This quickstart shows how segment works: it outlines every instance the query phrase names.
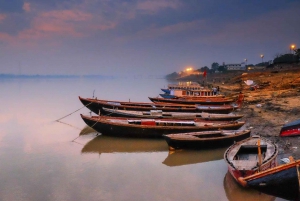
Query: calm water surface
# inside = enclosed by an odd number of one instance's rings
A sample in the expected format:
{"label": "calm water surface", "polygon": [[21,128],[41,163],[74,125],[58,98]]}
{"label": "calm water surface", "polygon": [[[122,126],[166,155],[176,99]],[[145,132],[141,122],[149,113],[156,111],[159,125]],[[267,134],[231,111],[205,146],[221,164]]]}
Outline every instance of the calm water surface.
{"label": "calm water surface", "polygon": [[[213,150],[195,151],[177,151],[173,153],[169,153],[167,145],[163,139],[150,140],[144,139],[125,139],[100,136],[86,127],[79,114],[90,114],[78,99],[78,96],[89,97],[95,96],[100,99],[142,101],[149,102],[147,96],[158,96],[161,87],[167,86],[167,82],[163,79],[159,79],[152,77],[147,78],[129,77],[130,78],[108,79],[17,79],[0,80],[1,97],[0,102],[0,122],[1,126],[0,135],[0,201],[23,200],[27,201],[54,200],[73,201],[80,200],[126,201],[139,200],[162,201],[227,200],[283,200],[274,197],[262,194],[252,190],[240,188],[227,173],[227,167],[223,159],[225,148]],[[54,121],[67,115],[61,123]]]}

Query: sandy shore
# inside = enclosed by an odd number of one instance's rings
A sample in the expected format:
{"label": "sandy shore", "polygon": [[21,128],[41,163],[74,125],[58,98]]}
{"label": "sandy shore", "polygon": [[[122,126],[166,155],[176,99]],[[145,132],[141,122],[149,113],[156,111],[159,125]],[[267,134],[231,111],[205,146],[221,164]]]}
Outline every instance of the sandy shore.
{"label": "sandy shore", "polygon": [[[222,92],[225,94],[237,95],[240,91],[246,96],[242,107],[238,112],[244,115],[242,120],[246,121],[245,128],[250,128],[252,131],[252,135],[258,135],[266,137],[275,142],[279,148],[279,158],[290,156],[292,156],[296,159],[300,159],[300,136],[292,137],[279,137],[281,127],[285,124],[295,120],[300,119],[300,65],[283,70],[279,70],[273,69],[260,72],[253,72],[241,73],[241,72],[222,74],[216,74],[212,75],[206,80],[208,85],[220,86]],[[255,90],[249,86],[245,84],[245,80],[253,80],[255,84],[259,87]]]}

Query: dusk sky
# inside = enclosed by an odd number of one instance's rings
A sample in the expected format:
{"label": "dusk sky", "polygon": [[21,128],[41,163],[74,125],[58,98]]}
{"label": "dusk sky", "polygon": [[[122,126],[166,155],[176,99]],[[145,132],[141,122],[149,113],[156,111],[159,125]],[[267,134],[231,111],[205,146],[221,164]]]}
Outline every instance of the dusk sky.
{"label": "dusk sky", "polygon": [[240,63],[247,59],[247,64],[256,64],[262,61],[259,55],[264,54],[264,61],[272,60],[278,54],[289,53],[290,44],[295,44],[299,49],[300,43],[300,0],[252,0],[248,1],[200,0],[24,0],[0,0],[0,73],[25,74],[65,74],[84,75],[88,74],[109,75],[124,75],[128,74],[141,75],[162,75],[180,71],[189,66],[197,69],[204,66],[210,67],[213,62],[224,63]]}

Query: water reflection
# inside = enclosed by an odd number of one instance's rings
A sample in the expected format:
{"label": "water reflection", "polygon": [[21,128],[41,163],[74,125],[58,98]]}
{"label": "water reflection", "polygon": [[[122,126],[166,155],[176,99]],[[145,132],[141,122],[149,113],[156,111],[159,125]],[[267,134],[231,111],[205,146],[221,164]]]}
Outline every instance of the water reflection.
{"label": "water reflection", "polygon": [[167,158],[163,161],[163,165],[164,164],[171,167],[176,166],[180,166],[184,165],[201,163],[206,162],[222,159],[226,148],[217,148],[219,149],[203,150],[182,150],[170,151]]}
{"label": "water reflection", "polygon": [[99,135],[84,145],[84,146],[81,151],[83,153],[111,153],[122,152],[126,153],[143,152],[161,152],[166,151],[168,150],[168,146],[164,139],[144,139],[124,138],[120,138],[101,135]]}
{"label": "water reflection", "polygon": [[80,131],[79,136],[86,135],[88,135],[94,133],[96,134],[97,132],[92,128],[88,126],[86,126]]}
{"label": "water reflection", "polygon": [[241,201],[239,200],[247,201],[252,201],[256,200],[263,201],[271,201],[275,200],[275,197],[270,195],[264,194],[252,189],[246,188],[244,188],[238,185],[234,179],[230,174],[231,173],[227,172],[224,178],[224,189],[227,197],[229,201]]}

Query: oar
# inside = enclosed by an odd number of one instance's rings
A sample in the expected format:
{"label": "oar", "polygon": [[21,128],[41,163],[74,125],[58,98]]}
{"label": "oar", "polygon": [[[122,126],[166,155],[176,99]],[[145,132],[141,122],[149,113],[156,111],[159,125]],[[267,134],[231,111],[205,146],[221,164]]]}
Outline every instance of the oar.
{"label": "oar", "polygon": [[261,156],[262,158],[261,154],[260,139],[258,139],[258,158],[259,162],[258,160],[258,165],[259,173],[261,170],[262,159]]}

